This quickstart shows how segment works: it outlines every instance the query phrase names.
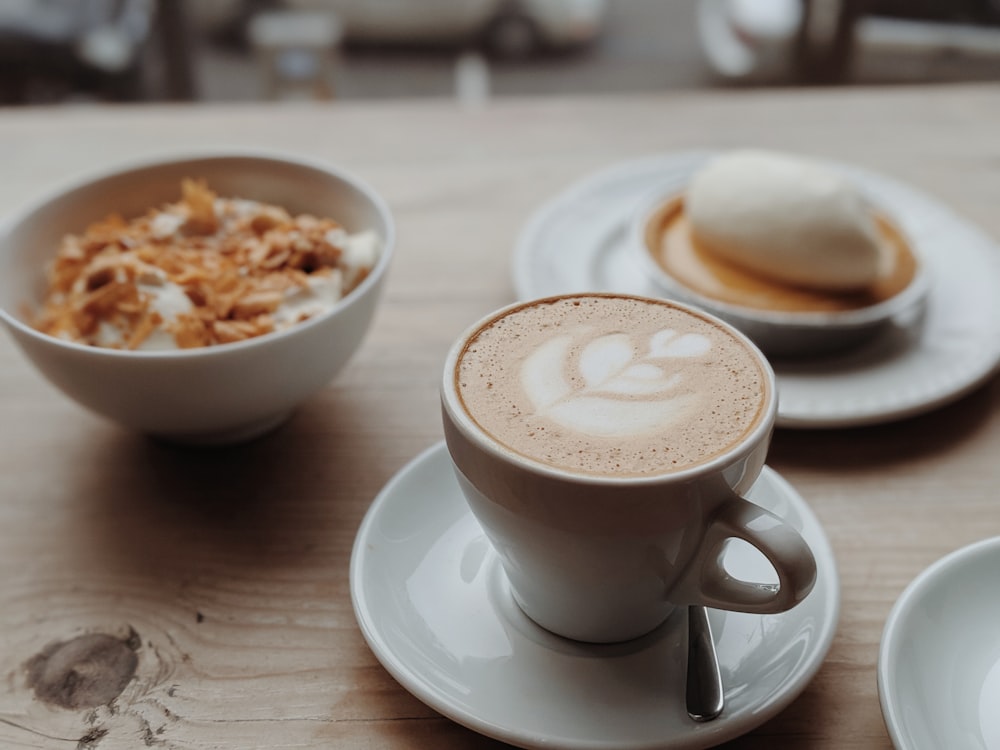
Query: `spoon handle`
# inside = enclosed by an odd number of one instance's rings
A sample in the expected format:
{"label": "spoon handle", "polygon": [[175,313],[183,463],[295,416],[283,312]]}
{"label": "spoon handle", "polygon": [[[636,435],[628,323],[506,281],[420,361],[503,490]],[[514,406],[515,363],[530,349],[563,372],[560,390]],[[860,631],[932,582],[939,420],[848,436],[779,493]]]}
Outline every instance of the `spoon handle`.
{"label": "spoon handle", "polygon": [[688,606],[688,655],[686,692],[687,712],[692,719],[699,722],[709,721],[716,718],[722,711],[724,706],[724,697],[720,671],[707,611],[703,606]]}

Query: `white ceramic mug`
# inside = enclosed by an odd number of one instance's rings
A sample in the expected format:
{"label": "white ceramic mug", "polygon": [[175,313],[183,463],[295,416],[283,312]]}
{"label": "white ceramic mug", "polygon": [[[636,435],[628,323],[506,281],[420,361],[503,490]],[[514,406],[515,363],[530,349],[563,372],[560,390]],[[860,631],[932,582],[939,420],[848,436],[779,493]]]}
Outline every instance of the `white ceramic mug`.
{"label": "white ceramic mug", "polygon": [[[752,613],[776,613],[792,608],[810,592],[816,577],[815,559],[803,538],[780,518],[741,497],[759,476],[769,445],[776,412],[775,375],[764,357],[749,340],[721,321],[756,357],[766,378],[763,413],[749,433],[723,453],[685,470],[650,476],[611,477],[563,470],[514,452],[486,433],[465,410],[456,383],[455,368],[467,342],[488,322],[512,307],[491,315],[469,328],[454,344],[446,359],[441,395],[445,437],[461,488],[474,514],[499,555],[516,601],[533,621],[558,635],[589,642],[617,642],[641,636],[661,624],[677,605],[696,605]],[[762,552],[774,568],[780,583],[774,585],[740,581],[722,567],[722,544],[729,538],[743,539]]]}

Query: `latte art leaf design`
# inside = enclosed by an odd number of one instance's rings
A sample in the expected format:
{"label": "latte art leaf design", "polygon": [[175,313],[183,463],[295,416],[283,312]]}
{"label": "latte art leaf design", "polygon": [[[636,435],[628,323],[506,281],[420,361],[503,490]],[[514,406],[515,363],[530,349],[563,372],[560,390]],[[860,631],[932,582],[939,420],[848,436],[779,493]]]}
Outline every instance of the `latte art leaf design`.
{"label": "latte art leaf design", "polygon": [[579,361],[579,369],[588,388],[599,388],[624,370],[633,361],[633,354],[631,342],[626,334],[610,334],[594,340],[583,349]]}
{"label": "latte art leaf design", "polygon": [[682,373],[669,370],[670,359],[703,357],[711,347],[711,340],[698,334],[662,330],[650,337],[644,355],[639,356],[632,337],[625,333],[608,334],[594,339],[584,346],[574,366],[571,356],[574,341],[571,335],[558,336],[546,341],[525,360],[521,371],[522,383],[536,413],[570,429],[597,436],[610,437],[640,434],[660,427],[688,406],[692,397],[688,394],[669,395],[683,380]]}
{"label": "latte art leaf design", "polygon": [[666,358],[677,357],[692,357],[704,355],[710,350],[711,342],[707,337],[697,334],[689,333],[678,336],[676,331],[667,329],[659,332],[652,337],[650,343],[650,356]]}

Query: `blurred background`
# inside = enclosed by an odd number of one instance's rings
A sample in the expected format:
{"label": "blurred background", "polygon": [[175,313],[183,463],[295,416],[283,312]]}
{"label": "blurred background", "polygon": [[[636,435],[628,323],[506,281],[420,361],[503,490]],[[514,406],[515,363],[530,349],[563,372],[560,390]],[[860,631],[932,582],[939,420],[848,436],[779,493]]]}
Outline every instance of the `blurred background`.
{"label": "blurred background", "polygon": [[102,102],[317,100],[426,96],[481,100],[494,96],[645,92],[682,88],[895,84],[1000,80],[1000,0],[0,0],[0,105]]}

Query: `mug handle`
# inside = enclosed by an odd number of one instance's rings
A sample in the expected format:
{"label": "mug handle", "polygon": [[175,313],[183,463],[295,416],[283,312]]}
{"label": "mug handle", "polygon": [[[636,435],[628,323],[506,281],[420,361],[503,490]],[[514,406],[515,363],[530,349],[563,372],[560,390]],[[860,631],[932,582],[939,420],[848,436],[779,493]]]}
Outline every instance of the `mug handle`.
{"label": "mug handle", "polygon": [[[690,565],[685,582],[686,603],[726,610],[760,614],[772,614],[789,610],[805,598],[813,588],[817,577],[815,558],[803,537],[781,518],[733,493],[714,514],[700,548],[702,552]],[[730,575],[722,564],[723,543],[730,538],[743,539],[762,553],[776,571],[779,583],[775,585],[742,581]],[[677,592],[670,598],[677,603]]]}

